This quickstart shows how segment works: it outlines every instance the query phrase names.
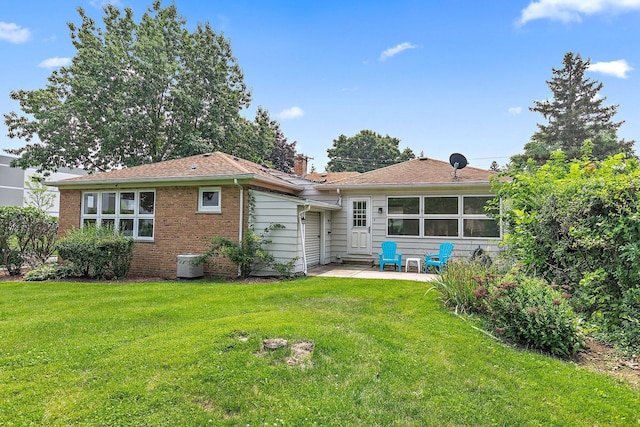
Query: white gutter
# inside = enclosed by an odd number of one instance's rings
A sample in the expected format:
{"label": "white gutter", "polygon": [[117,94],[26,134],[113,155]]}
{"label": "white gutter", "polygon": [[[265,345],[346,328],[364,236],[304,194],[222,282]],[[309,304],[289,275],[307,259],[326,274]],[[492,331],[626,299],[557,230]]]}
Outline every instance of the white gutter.
{"label": "white gutter", "polygon": [[307,212],[312,208],[308,203],[303,210],[298,214],[298,222],[302,243],[302,247],[303,269],[303,273],[306,277],[307,273],[307,264],[305,244],[306,234],[305,224],[302,222],[302,218],[306,212]]}
{"label": "white gutter", "polygon": [[[239,184],[237,178],[234,178],[234,185],[240,188],[240,192],[239,211],[240,209],[239,218],[239,243],[242,247],[243,241],[243,221],[244,217],[243,213],[244,207],[243,209],[244,203],[244,190],[243,186]],[[238,276],[242,275],[241,274],[241,270],[239,265],[238,268]]]}

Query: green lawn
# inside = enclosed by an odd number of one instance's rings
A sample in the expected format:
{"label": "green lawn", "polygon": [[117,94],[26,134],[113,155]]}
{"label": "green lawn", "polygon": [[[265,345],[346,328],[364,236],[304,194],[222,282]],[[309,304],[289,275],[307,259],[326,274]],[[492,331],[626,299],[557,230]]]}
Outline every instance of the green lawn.
{"label": "green lawn", "polygon": [[[245,285],[195,282],[137,284],[0,282],[0,425],[86,425],[195,426],[224,425],[279,426],[334,425],[338,426],[475,425],[587,426],[640,425],[640,392],[607,376],[591,373],[573,364],[501,345],[442,308],[434,291],[424,295],[429,283],[321,278],[305,278],[289,282]],[[260,353],[262,340],[276,337],[292,341],[312,341],[315,347],[308,367],[287,365],[288,350]]]}

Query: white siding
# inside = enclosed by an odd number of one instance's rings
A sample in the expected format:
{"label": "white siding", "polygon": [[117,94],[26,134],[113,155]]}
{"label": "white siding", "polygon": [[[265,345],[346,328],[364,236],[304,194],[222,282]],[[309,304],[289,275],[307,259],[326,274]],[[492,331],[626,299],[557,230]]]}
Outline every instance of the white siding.
{"label": "white siding", "polygon": [[[489,187],[485,189],[470,189],[460,190],[444,189],[439,191],[410,188],[398,191],[342,192],[343,202],[343,209],[332,214],[332,242],[331,251],[334,257],[332,261],[339,261],[338,254],[342,257],[346,255],[348,226],[346,201],[349,197],[360,196],[372,196],[371,208],[372,250],[371,257],[376,260],[383,240],[392,240],[398,243],[398,251],[403,254],[403,258],[410,257],[424,257],[424,255],[438,252],[440,243],[448,241],[454,244],[453,257],[469,257],[474,249],[480,247],[489,252],[495,253],[499,251],[499,239],[461,238],[457,237],[447,238],[421,237],[387,236],[387,211],[387,197],[401,195],[406,196],[415,195],[419,196],[432,195],[481,195],[490,194]],[[379,207],[383,207],[383,214],[378,213]]]}
{"label": "white siding", "polygon": [[[266,228],[274,224],[282,224],[285,228],[268,232],[264,238],[272,242],[264,247],[276,257],[277,262],[285,263],[294,258],[298,259],[295,264],[294,273],[303,272],[301,243],[298,228],[298,204],[290,198],[260,191],[250,190],[249,194],[253,201],[252,216],[250,220],[257,235],[262,234]],[[257,275],[267,275],[274,274],[272,270],[266,269],[255,273]]]}

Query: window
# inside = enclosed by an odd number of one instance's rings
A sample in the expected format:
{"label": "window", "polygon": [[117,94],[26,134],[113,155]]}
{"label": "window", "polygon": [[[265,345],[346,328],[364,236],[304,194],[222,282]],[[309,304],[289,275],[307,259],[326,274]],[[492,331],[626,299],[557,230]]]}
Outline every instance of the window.
{"label": "window", "polygon": [[420,197],[389,197],[387,200],[387,210],[388,214],[387,225],[387,234],[390,236],[420,236]]}
{"label": "window", "polygon": [[486,238],[500,238],[500,228],[498,222],[487,215],[484,208],[487,202],[493,199],[493,196],[412,196],[408,197],[387,197],[387,236],[394,236]]}
{"label": "window", "polygon": [[210,212],[221,213],[221,191],[220,187],[214,187],[212,188],[200,188],[199,191],[198,212]]}
{"label": "window", "polygon": [[152,240],[154,236],[155,214],[155,191],[149,190],[132,191],[84,192],[82,199],[82,216],[81,221],[82,225],[110,226],[121,231],[124,235],[133,237],[138,240]]}

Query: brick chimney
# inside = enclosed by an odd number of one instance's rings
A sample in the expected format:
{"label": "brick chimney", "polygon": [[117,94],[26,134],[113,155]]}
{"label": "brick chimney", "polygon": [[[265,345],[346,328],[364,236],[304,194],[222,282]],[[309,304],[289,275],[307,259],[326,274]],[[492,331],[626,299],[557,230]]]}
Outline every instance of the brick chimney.
{"label": "brick chimney", "polygon": [[299,154],[294,157],[294,173],[296,176],[300,176],[302,177],[306,176],[307,172],[307,163],[309,158],[303,154]]}

